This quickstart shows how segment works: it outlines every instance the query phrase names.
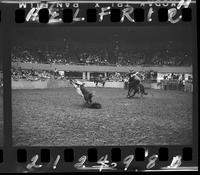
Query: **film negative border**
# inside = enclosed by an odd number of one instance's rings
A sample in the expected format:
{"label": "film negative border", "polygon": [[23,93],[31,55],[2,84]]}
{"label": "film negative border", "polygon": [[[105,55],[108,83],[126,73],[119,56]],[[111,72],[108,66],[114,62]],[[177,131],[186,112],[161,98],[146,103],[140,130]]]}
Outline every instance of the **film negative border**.
{"label": "film negative border", "polygon": [[[93,3],[86,1],[68,1],[67,3],[64,1],[60,1],[57,3],[51,1],[39,3],[36,3],[36,1],[24,1],[21,3],[16,3],[16,1],[2,1],[2,3],[14,2],[19,5],[17,9],[13,9],[14,14],[14,22],[19,24],[26,23],[36,23],[48,24],[89,23],[100,23],[100,25],[108,22],[115,23],[146,23],[163,22],[169,23],[190,22],[192,19],[192,10],[191,6],[196,4],[196,1],[186,0],[188,1],[163,1],[163,3],[159,3],[152,1],[118,1],[118,3],[113,1],[98,1]],[[136,7],[131,6],[135,5]]]}
{"label": "film negative border", "polygon": [[[69,8],[70,9],[66,9],[62,10],[62,18],[59,18],[57,22],[59,22],[58,23],[62,21],[64,23],[72,23],[77,18],[75,18],[73,13],[73,9]],[[110,11],[110,21],[113,22],[122,22],[124,17],[123,15],[122,17],[122,12],[117,8],[111,8]],[[91,8],[86,10],[86,22],[89,23],[94,22],[98,22],[97,20],[97,16],[103,12],[97,13],[97,11],[95,8]],[[44,8],[38,11],[38,17],[39,23],[49,23],[50,17],[49,10],[46,8]],[[169,10],[166,8],[161,8],[158,10],[157,19],[160,22],[166,22],[170,21],[168,17]],[[18,23],[23,23],[25,22],[27,17],[24,9],[19,9],[15,10],[15,22]],[[142,8],[138,8],[134,10],[134,21],[137,22],[144,22],[145,18],[145,10]],[[191,8],[182,8],[181,11],[182,16],[181,20],[185,22],[190,22],[192,19],[192,12]],[[153,20],[150,18],[146,20]],[[81,19],[85,19],[84,17]],[[99,21],[100,23],[100,18]]]}
{"label": "film negative border", "polygon": [[[18,148],[14,148],[13,164],[15,162],[13,169],[9,172],[18,172],[22,173],[33,172],[100,172],[113,172],[117,171],[124,172],[141,172],[176,171],[198,171],[198,167],[192,165],[198,160],[194,160],[194,152],[191,147],[171,147],[163,146],[155,148],[142,146],[125,148],[119,147],[111,147],[99,148],[94,147],[88,148],[84,147],[78,148],[38,148],[23,148],[25,147]],[[0,166],[3,161],[3,152],[1,149],[0,154]]]}
{"label": "film negative border", "polygon": [[191,162],[194,161],[193,156],[192,147],[183,147],[181,150],[180,147],[174,148],[168,148],[164,146],[156,149],[158,150],[156,152],[154,148],[147,148],[138,146],[140,147],[130,147],[129,150],[123,149],[121,147],[105,148],[78,148],[64,148],[58,150],[54,148],[46,148],[36,149],[24,148],[16,149],[16,157],[17,167],[19,172],[43,172],[47,171],[52,172],[63,172],[68,171],[73,172],[80,171],[86,172],[84,171],[100,172],[104,171],[109,172],[113,172],[117,171],[124,172],[142,172],[147,171],[151,172],[162,171],[197,171],[197,167],[191,166]]}
{"label": "film negative border", "polygon": [[[149,146],[127,147],[101,147],[57,148],[48,147],[44,148],[36,147],[12,147],[11,137],[8,140],[5,144],[3,149],[0,150],[0,167],[6,163],[11,162],[13,163],[8,171],[19,172],[68,172],[78,171],[89,172],[89,171],[96,172],[102,171],[111,172],[120,171],[124,172],[141,171],[154,171],[152,172],[161,171],[196,171],[199,169],[196,165],[197,159],[197,155],[193,155],[197,152],[197,146],[190,145],[184,146],[157,146],[153,147]],[[4,66],[4,72],[6,76],[5,81],[5,88],[10,86],[10,82],[6,82],[9,78],[10,70],[6,70],[8,65],[10,65],[9,61],[5,61]],[[2,17],[5,15],[0,11],[2,24],[12,23],[13,19],[7,22]],[[90,20],[92,21],[90,24],[95,20],[93,19],[94,12],[92,8],[87,14],[93,14]],[[157,18],[162,21],[166,21],[167,19],[161,15]],[[4,101],[8,95],[10,99],[10,91],[4,94]],[[159,13],[166,13],[166,8],[162,8]],[[3,109],[9,109],[5,106],[11,102],[6,102]],[[10,119],[6,119],[5,114],[3,119],[7,120],[7,127]],[[7,159],[7,155],[15,155],[12,157]],[[6,111],[5,113],[11,116],[11,112]],[[7,30],[9,26],[4,27],[4,32]],[[5,52],[9,51],[9,47],[6,47]],[[119,14],[118,10],[112,12]],[[9,166],[6,166],[6,170],[2,170],[7,171]],[[8,54],[4,52],[4,57]],[[7,130],[11,131],[11,126]],[[17,12],[12,11],[14,15]],[[194,98],[195,102],[198,99]],[[71,18],[67,20],[71,21]],[[175,163],[173,165],[173,159]],[[7,129],[5,126],[4,129]],[[11,136],[10,132],[9,137]]]}

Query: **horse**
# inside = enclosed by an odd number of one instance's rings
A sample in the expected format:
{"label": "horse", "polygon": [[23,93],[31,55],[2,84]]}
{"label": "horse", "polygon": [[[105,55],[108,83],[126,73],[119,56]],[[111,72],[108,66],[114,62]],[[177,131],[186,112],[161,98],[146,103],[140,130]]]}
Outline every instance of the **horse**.
{"label": "horse", "polygon": [[103,87],[104,87],[104,86],[106,82],[109,78],[107,77],[102,78],[98,77],[99,78],[94,79],[94,83],[95,83],[97,88],[99,82],[100,83],[101,83]]}
{"label": "horse", "polygon": [[70,80],[70,84],[71,84],[75,87],[78,94],[83,97],[86,102],[84,106],[88,108],[97,109],[103,108],[102,107],[100,103],[92,102],[92,98],[94,95],[94,93],[89,92],[85,87],[84,85],[86,84],[76,80]]}
{"label": "horse", "polygon": [[[144,88],[143,84],[141,84],[139,80],[133,78],[133,80],[132,78],[130,82],[129,80],[129,85],[128,83],[129,88],[127,97],[129,98],[134,97],[136,93],[141,94],[141,98],[143,95],[147,95],[149,93],[145,92],[145,88]],[[134,91],[132,95],[131,94],[134,89]]]}

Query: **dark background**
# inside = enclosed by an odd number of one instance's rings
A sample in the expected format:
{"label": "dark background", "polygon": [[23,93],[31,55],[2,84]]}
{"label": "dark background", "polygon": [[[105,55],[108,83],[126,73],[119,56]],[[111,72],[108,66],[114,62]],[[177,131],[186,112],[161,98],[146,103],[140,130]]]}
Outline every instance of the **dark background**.
{"label": "dark background", "polygon": [[65,38],[70,42],[76,44],[76,47],[108,47],[112,45],[115,40],[119,41],[122,47],[127,48],[138,50],[147,50],[155,48],[162,48],[164,44],[165,46],[170,40],[173,44],[172,49],[176,50],[179,49],[186,49],[191,50],[193,46],[193,31],[192,27],[188,26],[183,27],[179,26],[175,27],[171,26],[165,26],[161,27],[155,26],[139,26],[135,27],[72,27],[44,28],[37,28],[19,29],[14,31],[13,44],[18,45],[25,46],[43,46],[47,45],[55,47],[63,47]]}

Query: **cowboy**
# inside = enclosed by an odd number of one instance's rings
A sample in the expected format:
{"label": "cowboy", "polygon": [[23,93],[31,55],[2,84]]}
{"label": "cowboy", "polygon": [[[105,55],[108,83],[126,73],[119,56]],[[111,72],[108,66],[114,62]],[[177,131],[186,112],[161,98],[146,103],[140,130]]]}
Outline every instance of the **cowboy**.
{"label": "cowboy", "polygon": [[130,71],[129,76],[129,82],[128,93],[127,98],[128,96],[129,98],[134,86],[136,92],[139,91],[138,85],[140,84],[141,80],[142,79],[138,76],[139,74],[139,72],[135,72],[135,73],[132,71]]}
{"label": "cowboy", "polygon": [[135,80],[139,81],[138,85],[141,81],[141,78],[137,75],[139,75],[139,72],[134,73],[133,75],[135,79]]}
{"label": "cowboy", "polygon": [[77,80],[70,80],[70,83],[73,84],[73,85],[75,88],[78,94],[82,97],[84,97],[84,96],[80,88],[80,85],[84,84],[83,83]]}

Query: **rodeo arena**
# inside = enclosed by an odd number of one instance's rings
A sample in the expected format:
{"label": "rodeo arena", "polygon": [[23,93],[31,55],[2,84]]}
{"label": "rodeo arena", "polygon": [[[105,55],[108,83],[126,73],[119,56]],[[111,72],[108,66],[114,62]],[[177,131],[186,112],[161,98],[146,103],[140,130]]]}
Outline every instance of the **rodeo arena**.
{"label": "rodeo arena", "polygon": [[[77,63],[66,63],[64,58],[50,59],[46,63],[40,62],[28,51],[24,50],[19,58],[12,54],[12,76],[13,102],[13,118],[14,126],[19,125],[14,130],[14,143],[17,145],[65,145],[102,145],[145,144],[172,144],[189,143],[191,140],[190,128],[192,111],[192,93],[193,89],[192,76],[192,65],[183,65],[176,66],[176,62],[172,65],[174,60],[159,60],[164,63],[168,63],[171,65],[158,65],[152,61],[152,66],[134,65],[120,65],[118,64],[114,65],[102,63],[101,60],[93,55],[89,56],[84,60],[80,58],[81,62]],[[46,58],[51,56],[48,52]]]}
{"label": "rodeo arena", "polygon": [[[74,29],[70,34],[71,39],[66,37],[59,39],[59,33],[52,40],[53,35],[46,30],[40,31],[41,35],[37,37],[37,31],[30,36],[30,30],[27,36],[34,38],[32,39],[20,39],[26,35],[22,30],[22,34],[17,34],[16,44],[13,44],[11,55],[12,65],[11,75],[12,83],[12,108],[13,144],[17,146],[80,146],[137,145],[167,145],[192,144],[192,102],[193,82],[192,55],[191,51],[188,47],[178,48],[170,39],[168,35],[164,44],[157,44],[154,50],[155,45],[149,44],[146,46],[139,42],[140,36],[156,38],[143,33],[137,35],[135,34],[133,39],[129,41],[130,36],[125,37],[126,31],[123,37],[112,35],[113,30],[105,29],[110,37],[110,40],[105,40],[107,36],[101,27],[101,33],[93,31],[93,37],[87,37],[91,34],[90,29],[80,29]],[[136,49],[140,44],[142,49]],[[129,43],[123,46],[123,42]],[[90,34],[86,36],[86,31]],[[171,38],[175,40],[173,35]],[[102,37],[105,41],[101,41]]]}

